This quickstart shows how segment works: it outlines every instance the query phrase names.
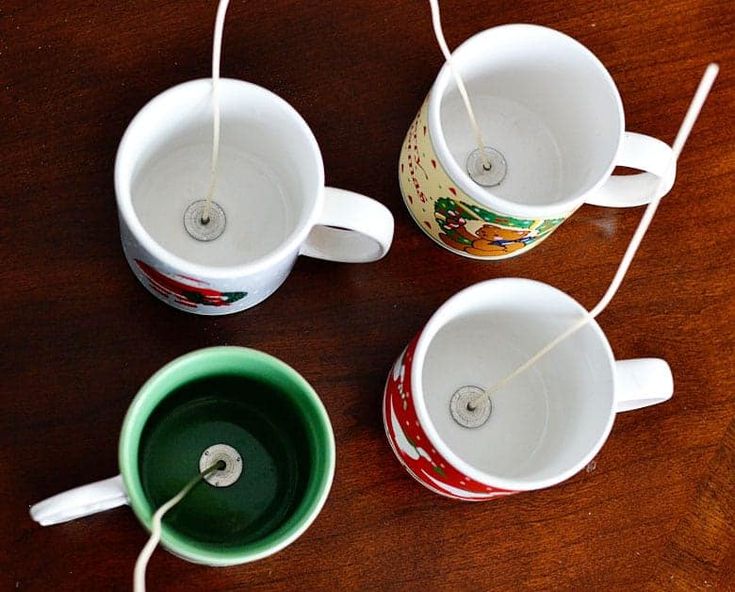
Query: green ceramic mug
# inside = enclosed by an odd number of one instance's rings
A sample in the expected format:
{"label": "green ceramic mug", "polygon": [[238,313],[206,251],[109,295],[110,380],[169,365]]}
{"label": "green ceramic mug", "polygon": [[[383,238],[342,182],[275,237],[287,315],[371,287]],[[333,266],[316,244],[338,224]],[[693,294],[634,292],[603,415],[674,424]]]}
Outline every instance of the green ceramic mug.
{"label": "green ceramic mug", "polygon": [[216,347],[192,352],[169,363],[150,378],[138,392],[124,419],[119,444],[120,475],[56,495],[31,507],[31,517],[43,525],[55,524],[129,503],[141,523],[150,530],[152,513],[202,470],[222,459],[226,466],[211,473],[164,517],[161,543],[168,551],[189,561],[216,566],[234,565],[261,559],[286,547],[305,531],[321,511],[332,485],[335,463],[335,445],[330,421],[320,398],[302,376],[280,360],[259,351],[237,347]]}

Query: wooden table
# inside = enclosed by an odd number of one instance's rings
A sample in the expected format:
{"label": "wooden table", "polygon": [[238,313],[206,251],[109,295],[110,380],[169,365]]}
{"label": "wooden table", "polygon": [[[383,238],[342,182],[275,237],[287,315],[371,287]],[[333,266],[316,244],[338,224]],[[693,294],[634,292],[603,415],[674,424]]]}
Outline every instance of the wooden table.
{"label": "wooden table", "polygon": [[67,488],[116,474],[116,438],[125,410],[139,386],[160,366],[189,350],[219,344],[247,345],[267,351],[299,369],[320,394],[333,420],[339,459],[333,489],[323,512],[303,537],[282,553],[254,564],[220,570],[188,564],[158,550],[148,574],[150,590],[735,590],[735,419],[733,234],[735,63],[735,14],[729,0],[664,0],[586,3],[444,0],[445,33],[452,48],[480,29],[511,22],[536,22],[571,34],[598,55],[615,78],[624,101],[628,128],[671,142],[706,62],[719,60],[723,72],[683,155],[674,191],[665,199],[619,294],[599,320],[618,357],[666,357],[675,375],[675,398],[665,405],[620,416],[595,466],[554,488],[479,505],[445,500],[419,487],[395,461],[384,438],[379,409],[384,379],[399,351],[442,302],[463,287],[491,277],[522,276],[549,282],[591,307],[605,290],[643,210],[584,207],[538,250],[496,265],[461,259],[434,245],[411,221],[400,197],[395,169],[402,137],[443,61],[432,37],[427,2],[386,0],[233,2],[225,34],[223,74],[261,84],[287,99],[311,125],[323,151],[328,183],[367,193],[388,206],[397,220],[394,248],[382,262],[359,266],[300,259],[287,283],[263,305],[232,317],[206,318],[181,313],[150,297],[129,271],[120,249],[112,174],[116,146],[130,119],[148,99],[178,82],[208,76],[215,2],[187,0],[94,2],[6,0],[0,8],[2,315],[0,478],[0,587],[4,590],[125,590],[146,534],[128,508],[45,529],[29,520],[28,505]]}

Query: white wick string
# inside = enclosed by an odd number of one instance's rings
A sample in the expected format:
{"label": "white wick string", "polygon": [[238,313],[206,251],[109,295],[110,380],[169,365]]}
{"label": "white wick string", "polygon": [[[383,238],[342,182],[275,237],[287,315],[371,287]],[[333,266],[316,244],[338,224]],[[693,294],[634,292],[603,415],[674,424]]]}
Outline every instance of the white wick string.
{"label": "white wick string", "polygon": [[216,188],[220,138],[220,115],[219,86],[221,53],[224,23],[229,0],[220,0],[216,17],[213,44],[212,67],[212,92],[213,114],[213,137],[210,170],[210,179],[201,221],[205,224],[209,222],[211,205]]}
{"label": "white wick string", "polygon": [[216,462],[200,473],[190,481],[172,498],[159,507],[152,516],[151,531],[150,537],[138,556],[134,570],[134,581],[133,588],[134,592],[145,592],[145,574],[148,563],[155,549],[160,541],[162,528],[162,519],[165,514],[185,497],[201,479],[218,468],[222,460]]}
{"label": "white wick string", "polygon": [[444,36],[441,24],[438,0],[429,0],[431,8],[434,34],[448,66],[454,78],[466,109],[479,151],[478,153],[483,160],[483,166],[486,170],[490,170],[491,164],[486,154],[484,149],[486,145],[483,139],[481,129],[476,119],[464,82],[455,66],[449,49]]}
{"label": "white wick string", "polygon": [[606,292],[596,306],[581,319],[535,354],[523,364],[468,403],[468,407],[474,406],[479,400],[496,392],[517,376],[530,367],[562,341],[584,326],[602,312],[610,302],[620,286],[659,205],[663,188],[674,168],[676,163],[711,89],[719,70],[718,64],[710,63],[704,73],[672,146],[672,152],[666,170],[657,183],[653,193],[653,199],[648,205],[630,242],[614,277]]}

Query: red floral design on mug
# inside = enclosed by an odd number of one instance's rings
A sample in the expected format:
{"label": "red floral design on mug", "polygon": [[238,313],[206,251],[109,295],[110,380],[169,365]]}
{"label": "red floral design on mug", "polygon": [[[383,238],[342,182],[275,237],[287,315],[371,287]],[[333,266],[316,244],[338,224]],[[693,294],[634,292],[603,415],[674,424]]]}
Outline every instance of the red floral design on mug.
{"label": "red floral design on mug", "polygon": [[172,296],[176,304],[194,309],[199,305],[220,307],[229,305],[245,297],[248,293],[243,291],[223,292],[207,287],[208,283],[191,277],[182,275],[170,276],[163,273],[143,261],[136,259],[136,264],[148,280],[150,288],[166,300]]}

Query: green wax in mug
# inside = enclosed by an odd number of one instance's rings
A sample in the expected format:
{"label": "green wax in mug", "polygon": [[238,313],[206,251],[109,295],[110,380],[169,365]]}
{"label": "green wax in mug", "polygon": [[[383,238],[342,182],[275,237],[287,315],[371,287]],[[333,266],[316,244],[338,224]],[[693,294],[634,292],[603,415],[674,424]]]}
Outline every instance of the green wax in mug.
{"label": "green wax in mug", "polygon": [[334,440],[326,410],[309,384],[289,366],[267,354],[246,348],[220,347],[197,351],[178,359],[161,369],[140,389],[125,418],[120,440],[120,468],[131,505],[137,516],[149,529],[153,512],[183,488],[199,471],[204,452],[216,444],[233,448],[242,462],[242,473],[228,486],[217,487],[205,481],[197,484],[184,499],[163,518],[162,543],[170,551],[192,561],[214,565],[230,565],[259,559],[282,549],[303,533],[320,511],[330,488],[334,470]]}
{"label": "green wax in mug", "polygon": [[261,381],[233,375],[205,377],[185,384],[169,395],[154,411],[144,427],[138,456],[143,492],[156,508],[176,494],[199,470],[199,461],[204,451],[214,444],[223,443],[235,449],[242,459],[243,470],[235,482],[225,487],[217,487],[205,482],[194,488],[182,502],[168,513],[166,520],[171,528],[198,541],[234,546],[260,539],[280,526],[293,512],[304,493],[311,466],[308,449],[300,444],[309,441],[303,425],[287,394]]}

